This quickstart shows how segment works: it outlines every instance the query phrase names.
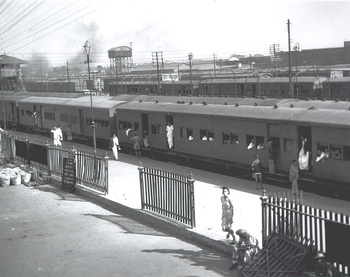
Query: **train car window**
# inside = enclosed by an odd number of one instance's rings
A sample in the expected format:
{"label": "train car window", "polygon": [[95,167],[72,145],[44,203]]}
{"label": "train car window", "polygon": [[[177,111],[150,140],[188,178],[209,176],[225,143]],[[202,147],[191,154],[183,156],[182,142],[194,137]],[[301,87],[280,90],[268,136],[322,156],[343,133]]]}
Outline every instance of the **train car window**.
{"label": "train car window", "polygon": [[61,122],[65,122],[69,123],[69,115],[67,114],[60,114],[60,120]]}
{"label": "train car window", "polygon": [[343,146],[343,160],[350,161],[350,147],[348,146]]}
{"label": "train car window", "polygon": [[222,143],[225,144],[229,144],[231,143],[230,138],[230,134],[228,133],[223,132],[222,135]]}
{"label": "train car window", "polygon": [[238,145],[239,144],[238,135],[232,134],[233,133],[230,134],[231,140],[231,144],[236,145]]}
{"label": "train car window", "polygon": [[294,150],[294,141],[290,139],[283,139],[283,151],[285,152],[289,152]]}
{"label": "train car window", "polygon": [[251,135],[246,135],[246,141],[247,149],[250,149],[255,148],[256,143],[255,141],[255,137]]}
{"label": "train car window", "polygon": [[200,130],[200,139],[204,141],[207,141],[208,140],[207,131],[205,130]]}
{"label": "train car window", "polygon": [[208,140],[210,141],[214,141],[214,132],[208,131]]}
{"label": "train car window", "polygon": [[180,127],[180,137],[183,137],[184,135],[183,127]]}
{"label": "train car window", "polygon": [[24,116],[24,110],[21,110],[21,115]]}
{"label": "train car window", "polygon": [[340,146],[335,145],[331,145],[330,148],[331,154],[331,158],[334,159],[338,160],[342,160],[342,147]]}
{"label": "train car window", "polygon": [[317,146],[317,151],[316,162],[324,161],[324,160],[329,158],[329,145],[327,144],[322,144],[318,143]]}
{"label": "train car window", "polygon": [[263,149],[265,148],[264,141],[264,137],[262,136],[257,136],[255,137],[256,147],[258,149]]}
{"label": "train car window", "polygon": [[105,127],[108,128],[109,128],[110,124],[109,126],[109,121],[106,121],[105,123]]}
{"label": "train car window", "polygon": [[49,120],[55,120],[55,114],[53,113],[48,112],[44,112],[44,119]]}
{"label": "train car window", "polygon": [[137,132],[139,131],[139,123],[138,122],[134,122],[134,131]]}
{"label": "train car window", "polygon": [[153,134],[157,134],[157,126],[153,124],[151,124],[151,133]]}
{"label": "train car window", "polygon": [[187,128],[186,131],[186,135],[187,137],[190,141],[193,140],[193,130],[189,128]]}

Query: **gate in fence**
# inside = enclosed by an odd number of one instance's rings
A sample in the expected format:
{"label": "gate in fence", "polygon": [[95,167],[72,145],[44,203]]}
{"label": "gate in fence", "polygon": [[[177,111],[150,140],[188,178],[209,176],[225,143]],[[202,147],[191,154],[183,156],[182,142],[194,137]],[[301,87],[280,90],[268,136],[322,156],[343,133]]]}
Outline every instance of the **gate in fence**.
{"label": "gate in fence", "polygon": [[160,170],[153,169],[140,166],[139,169],[141,200],[142,209],[148,210],[170,218],[195,228],[195,216],[194,193],[194,180],[191,175],[190,177],[174,173],[165,172]]}
{"label": "gate in fence", "polygon": [[106,194],[108,193],[108,157],[103,157],[103,156],[76,150],[75,148],[71,149],[53,146],[42,142],[30,141],[26,138],[15,137],[8,134],[3,134],[1,147],[2,153],[6,159],[16,161],[25,164],[56,177],[62,178],[63,170],[63,162],[65,158],[75,159],[76,167],[76,182],[81,184],[86,187],[93,189]]}
{"label": "gate in fence", "polygon": [[310,247],[311,252],[321,251],[326,253],[327,260],[335,263],[339,271],[345,274],[349,274],[350,262],[350,244],[349,240],[350,234],[350,216],[323,210],[293,202],[285,197],[271,196],[264,195],[261,197],[262,203],[262,224],[263,246],[266,245],[270,237],[274,234],[279,234],[303,245]]}

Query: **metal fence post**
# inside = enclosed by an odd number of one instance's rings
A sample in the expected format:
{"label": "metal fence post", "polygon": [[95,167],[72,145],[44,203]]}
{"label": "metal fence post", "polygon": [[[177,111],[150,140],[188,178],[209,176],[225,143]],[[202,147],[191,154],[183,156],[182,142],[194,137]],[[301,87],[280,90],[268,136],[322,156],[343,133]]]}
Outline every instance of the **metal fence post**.
{"label": "metal fence post", "polygon": [[192,228],[194,228],[196,224],[195,223],[195,206],[194,189],[194,185],[195,179],[193,179],[193,174],[191,173],[189,180],[188,178],[188,183],[190,187],[190,191],[191,207],[191,224]]}
{"label": "metal fence post", "polygon": [[141,208],[144,209],[144,184],[143,180],[144,172],[144,167],[142,166],[142,162],[140,162],[140,164],[138,168],[139,172],[140,187],[141,199]]}
{"label": "metal fence post", "polygon": [[266,210],[267,204],[268,196],[266,196],[266,190],[263,190],[263,194],[260,198],[262,207],[262,246],[264,247],[267,241],[267,214]]}
{"label": "metal fence post", "polygon": [[46,154],[47,158],[48,170],[48,174],[50,177],[51,173],[51,167],[52,169],[50,154],[50,144],[47,142],[45,146],[46,146],[47,156]]}
{"label": "metal fence post", "polygon": [[27,135],[26,137],[26,141],[25,139],[26,145],[26,158],[28,166],[30,164],[29,149],[29,139]]}
{"label": "metal fence post", "polygon": [[108,169],[109,157],[106,151],[106,154],[104,158],[105,174],[105,178],[106,190],[106,194],[110,193],[109,192],[109,186]]}

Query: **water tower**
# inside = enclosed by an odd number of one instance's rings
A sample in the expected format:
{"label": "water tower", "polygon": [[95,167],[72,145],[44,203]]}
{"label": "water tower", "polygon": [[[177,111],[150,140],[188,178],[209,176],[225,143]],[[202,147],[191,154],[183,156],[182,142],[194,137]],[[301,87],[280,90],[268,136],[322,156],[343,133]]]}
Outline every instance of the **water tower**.
{"label": "water tower", "polygon": [[131,48],[127,46],[118,46],[120,47],[115,47],[108,50],[108,56],[110,60],[110,66],[111,72],[113,72],[117,75],[121,73],[130,73],[131,69],[132,61],[132,48]]}

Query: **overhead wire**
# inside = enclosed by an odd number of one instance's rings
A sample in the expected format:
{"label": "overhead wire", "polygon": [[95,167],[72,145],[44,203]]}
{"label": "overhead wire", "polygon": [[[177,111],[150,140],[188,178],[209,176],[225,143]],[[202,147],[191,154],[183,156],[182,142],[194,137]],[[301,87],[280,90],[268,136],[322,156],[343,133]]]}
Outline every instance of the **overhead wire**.
{"label": "overhead wire", "polygon": [[19,18],[15,21],[5,30],[1,33],[0,31],[0,36],[4,35],[4,34],[10,30],[19,22],[24,18],[30,13],[34,11],[43,4],[46,0],[41,0],[43,1],[36,6],[35,6],[25,14],[22,16],[21,15],[25,12],[33,5],[37,2],[38,1],[36,1],[29,6],[18,15],[22,17]]}
{"label": "overhead wire", "polygon": [[[66,6],[58,11],[58,13],[56,9],[54,9],[58,6],[54,6],[56,7],[52,9],[52,13],[47,14],[47,16],[42,19],[38,22],[35,23],[29,27],[31,29],[29,30],[34,29],[42,27],[43,26],[39,24],[43,23],[46,24],[45,21],[49,19],[50,20],[49,22],[53,21],[52,14],[54,14],[56,15],[62,12],[66,9],[72,6],[76,2],[72,2],[74,3],[71,3]],[[7,38],[8,42],[12,44],[15,44],[15,42],[13,43],[11,42],[13,38],[19,37],[23,34],[28,32],[29,31],[27,26],[24,26],[25,29],[22,32],[15,34],[11,37]],[[75,11],[74,9],[72,13],[76,12]],[[7,44],[3,47],[6,48]],[[19,29],[20,30],[24,28]]]}
{"label": "overhead wire", "polygon": [[[96,9],[92,9],[94,10],[89,11],[70,21],[65,24],[58,27],[50,31],[50,33],[47,33],[31,41],[31,42],[21,46],[9,52],[10,53],[12,53],[38,40],[64,27],[78,20],[79,18],[84,17],[93,12],[97,10]],[[39,34],[40,32],[44,31],[49,28],[52,27],[58,23],[56,22],[40,30],[33,34],[34,35]],[[58,22],[59,23],[66,19],[70,17],[70,16],[71,15],[67,16],[63,19]],[[90,6],[85,7],[82,11],[90,7]],[[20,40],[19,42],[24,40],[28,38],[28,37],[25,38]],[[105,5],[102,5],[98,8],[101,8],[107,4],[103,4]]]}

